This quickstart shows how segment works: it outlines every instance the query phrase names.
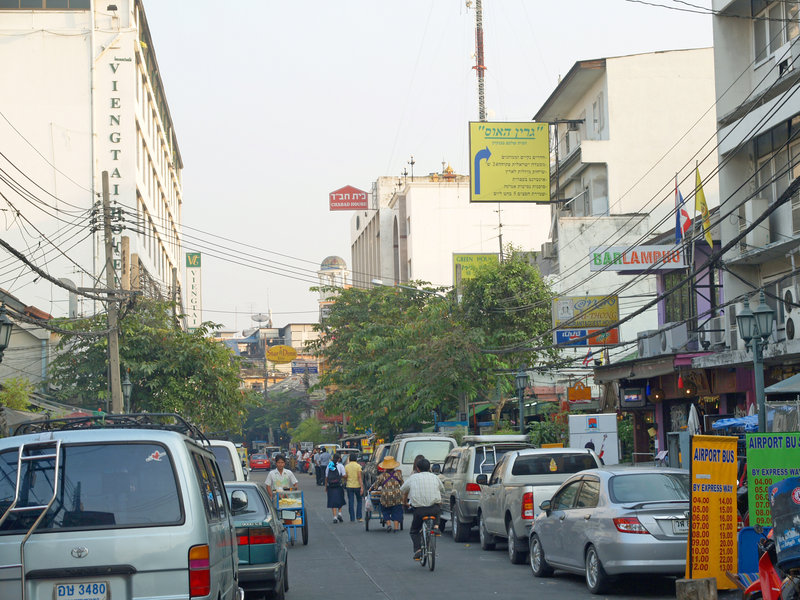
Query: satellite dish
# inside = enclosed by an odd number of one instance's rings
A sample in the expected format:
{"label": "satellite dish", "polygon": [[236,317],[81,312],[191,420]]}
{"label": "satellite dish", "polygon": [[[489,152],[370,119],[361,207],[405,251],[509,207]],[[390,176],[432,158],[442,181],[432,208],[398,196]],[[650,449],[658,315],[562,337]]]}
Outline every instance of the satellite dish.
{"label": "satellite dish", "polygon": [[251,317],[252,320],[260,323],[269,321],[270,318],[268,314],[260,313],[253,315]]}

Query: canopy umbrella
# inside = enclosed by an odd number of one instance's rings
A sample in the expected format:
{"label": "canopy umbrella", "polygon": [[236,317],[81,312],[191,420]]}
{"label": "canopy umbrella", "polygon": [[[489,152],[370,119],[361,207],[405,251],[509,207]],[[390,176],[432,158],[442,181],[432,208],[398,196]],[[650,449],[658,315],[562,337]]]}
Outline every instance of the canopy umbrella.
{"label": "canopy umbrella", "polygon": [[691,404],[687,421],[687,430],[690,436],[698,435],[701,432],[700,421],[698,413],[696,408],[694,404]]}

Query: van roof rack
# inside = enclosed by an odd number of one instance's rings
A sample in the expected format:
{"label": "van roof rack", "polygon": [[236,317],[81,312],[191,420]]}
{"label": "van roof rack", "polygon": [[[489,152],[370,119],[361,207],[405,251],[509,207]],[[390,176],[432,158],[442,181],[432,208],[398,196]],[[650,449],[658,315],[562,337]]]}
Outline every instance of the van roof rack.
{"label": "van roof rack", "polygon": [[93,429],[145,429],[174,431],[185,435],[197,441],[208,443],[208,439],[200,429],[176,413],[149,413],[115,414],[102,414],[21,422],[14,430],[14,435],[18,435],[56,431],[63,431]]}
{"label": "van roof rack", "polygon": [[489,444],[500,444],[504,443],[515,444],[529,444],[528,436],[523,434],[489,434],[485,435],[465,435],[462,439],[462,445],[467,446]]}

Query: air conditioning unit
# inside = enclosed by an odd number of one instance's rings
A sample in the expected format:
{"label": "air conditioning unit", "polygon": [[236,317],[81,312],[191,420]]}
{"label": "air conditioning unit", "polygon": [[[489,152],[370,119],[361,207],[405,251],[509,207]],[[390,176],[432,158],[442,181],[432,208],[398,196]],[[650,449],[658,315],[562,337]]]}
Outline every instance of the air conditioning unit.
{"label": "air conditioning unit", "polygon": [[660,330],[646,330],[637,333],[637,349],[639,358],[647,358],[657,356],[661,354]]}
{"label": "air conditioning unit", "polygon": [[783,322],[778,325],[783,328],[786,341],[792,341],[800,338],[800,286],[792,285],[781,289],[782,318]]}
{"label": "air conditioning unit", "polygon": [[[770,243],[770,238],[769,221],[765,220],[745,235],[744,241],[746,245],[744,247],[740,246],[743,253],[757,249],[763,248]],[[740,231],[744,231],[748,227],[769,208],[769,200],[766,198],[754,198],[745,202],[744,207],[744,218],[740,220],[739,226]]]}
{"label": "air conditioning unit", "polygon": [[685,348],[688,342],[688,328],[686,323],[674,324],[676,323],[665,323],[659,331],[660,353],[676,353]]}
{"label": "air conditioning unit", "polygon": [[707,324],[706,329],[708,335],[706,339],[710,341],[712,347],[717,346],[724,346],[726,341],[725,322],[722,316],[710,318]]}
{"label": "air conditioning unit", "polygon": [[546,259],[554,258],[555,254],[555,247],[553,242],[545,242],[542,246],[542,257]]}
{"label": "air conditioning unit", "polygon": [[736,320],[736,316],[739,311],[743,310],[743,303],[737,303],[734,305],[729,305],[726,309],[725,318],[726,322],[725,333],[725,344],[731,351],[745,348],[744,341],[740,339],[738,332],[738,328]]}

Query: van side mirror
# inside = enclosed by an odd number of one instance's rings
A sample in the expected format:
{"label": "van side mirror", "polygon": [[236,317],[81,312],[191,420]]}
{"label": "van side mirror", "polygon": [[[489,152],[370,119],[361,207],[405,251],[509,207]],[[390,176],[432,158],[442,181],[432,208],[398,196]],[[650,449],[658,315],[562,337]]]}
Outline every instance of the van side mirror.
{"label": "van side mirror", "polygon": [[234,514],[243,511],[248,505],[248,499],[247,495],[244,491],[240,490],[234,490],[231,495],[231,510]]}
{"label": "van side mirror", "polygon": [[441,465],[437,464],[433,464],[431,468],[431,472],[438,475],[439,474],[441,473],[442,469],[441,470]]}
{"label": "van side mirror", "polygon": [[551,512],[552,508],[551,500],[546,500],[542,502],[541,503],[539,507],[543,511],[549,516],[550,512]]}
{"label": "van side mirror", "polygon": [[476,479],[476,483],[479,485],[487,485],[488,483],[488,476],[485,474],[479,474]]}

